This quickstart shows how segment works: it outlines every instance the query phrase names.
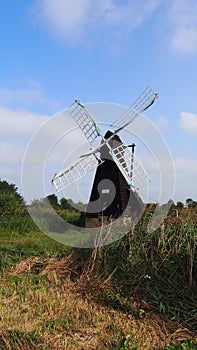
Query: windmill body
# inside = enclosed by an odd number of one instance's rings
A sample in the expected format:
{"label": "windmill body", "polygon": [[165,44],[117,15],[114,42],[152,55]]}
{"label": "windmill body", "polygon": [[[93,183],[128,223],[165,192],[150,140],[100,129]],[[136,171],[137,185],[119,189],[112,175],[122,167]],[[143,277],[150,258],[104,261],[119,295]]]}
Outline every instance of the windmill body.
{"label": "windmill body", "polygon": [[143,210],[143,204],[138,194],[138,189],[147,183],[148,175],[143,168],[134,157],[134,144],[127,146],[121,140],[118,134],[131,123],[144,111],[153,104],[158,95],[148,86],[138,98],[111,126],[115,131],[108,130],[103,137],[101,131],[95,121],[80,100],[76,99],[74,103],[69,107],[72,116],[79,127],[89,142],[91,147],[95,139],[101,137],[101,143],[99,147],[95,149],[90,149],[89,153],[81,155],[77,160],[67,167],[54,175],[52,181],[58,191],[60,191],[73,183],[78,181],[84,176],[96,168],[96,172],[86,213],[87,222],[92,219],[97,221],[95,227],[103,223],[103,218],[108,222],[117,218],[123,214],[125,214],[132,218],[141,214]]}
{"label": "windmill body", "polygon": [[[99,219],[93,221],[99,225],[101,223],[109,223],[123,214],[128,215],[130,218],[135,215],[135,217],[140,215],[143,210],[143,204],[139,196],[131,188],[126,182],[124,177],[109,152],[109,148],[105,144],[101,149],[101,158],[105,161],[100,165],[98,165],[96,172],[86,213],[86,222],[88,226],[90,223],[90,219]],[[109,129],[104,136],[105,140],[110,139],[109,144],[112,149],[116,148],[118,146],[123,144],[118,135],[114,135]]]}

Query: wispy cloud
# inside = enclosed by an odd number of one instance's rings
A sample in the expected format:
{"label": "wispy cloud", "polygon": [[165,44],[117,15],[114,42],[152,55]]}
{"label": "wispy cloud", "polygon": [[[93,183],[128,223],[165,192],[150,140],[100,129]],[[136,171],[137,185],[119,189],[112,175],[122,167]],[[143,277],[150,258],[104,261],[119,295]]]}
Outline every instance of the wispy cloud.
{"label": "wispy cloud", "polygon": [[26,147],[30,139],[33,134],[37,129],[41,123],[47,119],[47,115],[34,114],[24,110],[17,110],[5,107],[0,106],[0,126],[1,124],[0,133],[0,168],[1,178],[4,178],[10,181],[17,181],[17,187],[20,183],[20,173],[21,169],[22,161]]}
{"label": "wispy cloud", "polygon": [[181,114],[180,121],[180,125],[183,130],[189,133],[197,135],[197,114],[193,114],[188,112],[182,112]]}
{"label": "wispy cloud", "polygon": [[[46,121],[48,117],[45,115],[38,114],[34,114],[24,110],[16,110],[9,108],[4,107],[0,107],[0,126],[1,124],[0,133],[0,164],[1,178],[5,178],[10,179],[11,176],[18,178],[18,184],[20,181],[20,174],[23,157],[27,146],[34,132],[35,132],[42,122]],[[39,149],[38,152],[39,155]]]}
{"label": "wispy cloud", "polygon": [[22,159],[22,158],[24,151],[23,147],[17,143],[15,142],[9,142],[9,143],[4,140],[2,141],[0,141],[0,151],[1,149],[0,155],[1,173],[1,177],[3,172],[4,174],[4,170],[7,170],[7,167],[9,167],[13,169],[14,172],[15,167],[19,164]]}
{"label": "wispy cloud", "polygon": [[175,196],[177,200],[181,200],[183,201],[188,198],[190,197],[194,199],[195,201],[197,198],[197,190],[195,185],[196,181],[197,165],[197,159],[191,159],[184,157],[177,157],[173,160],[175,161],[176,181],[175,192]]}
{"label": "wispy cloud", "polygon": [[47,27],[48,30],[52,33],[70,40],[75,40],[79,38],[84,32],[86,26],[89,21],[89,14],[91,6],[91,0],[75,0],[71,1],[57,0],[38,0],[34,9],[36,17],[39,23]]}
{"label": "wispy cloud", "polygon": [[[17,181],[17,187],[20,182],[20,177],[23,161],[25,159],[26,176],[28,173],[28,183],[42,183],[42,173],[47,166],[47,181],[50,186],[50,181],[53,174],[61,169],[66,161],[72,163],[76,155],[82,153],[82,147],[81,143],[85,141],[81,132],[76,126],[76,124],[66,109],[62,112],[51,117],[43,114],[32,113],[27,110],[22,110],[5,107],[0,106],[0,171],[1,177],[11,181]],[[36,189],[34,194],[30,185],[29,191],[30,195],[40,196]],[[76,145],[79,148],[75,149]]]}
{"label": "wispy cloud", "polygon": [[75,42],[84,39],[84,35],[91,37],[103,32],[104,29],[107,36],[107,31],[116,29],[119,34],[129,35],[133,29],[140,26],[144,21],[148,20],[157,8],[161,1],[162,0],[148,0],[145,2],[141,0],[136,1],[130,0],[122,3],[118,3],[114,0],[100,0],[96,1],[90,0],[75,0],[71,1],[67,0],[37,0],[34,12],[38,22],[47,28],[52,33],[64,40],[71,42]]}
{"label": "wispy cloud", "polygon": [[169,131],[170,125],[169,121],[166,117],[162,116],[158,116],[155,122],[155,124],[159,129],[162,133],[163,132]]}
{"label": "wispy cloud", "polygon": [[196,0],[175,0],[171,1],[168,1],[167,20],[166,29],[168,37],[170,48],[175,52],[181,53],[192,54],[197,53],[197,4]]}
{"label": "wispy cloud", "polygon": [[4,106],[13,108],[18,109],[22,109],[27,110],[31,109],[35,110],[37,108],[42,109],[43,107],[48,110],[48,109],[57,110],[59,107],[59,103],[56,101],[45,96],[38,82],[29,82],[25,87],[21,88],[13,89],[4,87],[0,87],[0,106]]}
{"label": "wispy cloud", "polygon": [[14,138],[29,137],[33,134],[41,123],[46,120],[47,116],[44,115],[34,114],[24,110],[16,110],[9,108],[4,107],[0,107],[0,126],[1,124],[0,133],[1,139],[5,138],[5,139],[9,140]]}
{"label": "wispy cloud", "polygon": [[[36,0],[33,13],[37,24],[44,26],[51,34],[57,37],[64,42],[74,44],[81,42],[85,44],[90,41],[95,43],[100,36],[105,40],[111,40],[120,38],[124,42],[130,37],[134,29],[142,27],[151,17],[154,24],[155,35],[159,41],[165,42],[169,49],[174,52],[192,54],[197,52],[197,5],[196,0],[133,0],[129,0],[120,2],[115,0],[71,0]],[[157,11],[157,15],[153,17]]]}

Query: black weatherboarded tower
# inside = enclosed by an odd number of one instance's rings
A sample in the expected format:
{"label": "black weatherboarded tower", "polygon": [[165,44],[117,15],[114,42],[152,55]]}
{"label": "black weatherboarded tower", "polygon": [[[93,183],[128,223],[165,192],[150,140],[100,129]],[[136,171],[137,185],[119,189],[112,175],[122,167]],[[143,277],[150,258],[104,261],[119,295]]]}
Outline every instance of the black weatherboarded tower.
{"label": "black weatherboarded tower", "polygon": [[[109,223],[123,214],[131,218],[135,218],[140,217],[144,209],[144,205],[138,194],[131,189],[109,152],[109,148],[104,144],[101,148],[100,152],[101,158],[104,162],[98,166],[96,172],[86,213],[86,226],[99,226],[103,224]],[[104,137],[105,141],[109,139],[109,146],[113,149],[121,145],[123,145],[121,140],[118,135],[114,134],[108,130]],[[127,170],[132,172],[132,168]]]}

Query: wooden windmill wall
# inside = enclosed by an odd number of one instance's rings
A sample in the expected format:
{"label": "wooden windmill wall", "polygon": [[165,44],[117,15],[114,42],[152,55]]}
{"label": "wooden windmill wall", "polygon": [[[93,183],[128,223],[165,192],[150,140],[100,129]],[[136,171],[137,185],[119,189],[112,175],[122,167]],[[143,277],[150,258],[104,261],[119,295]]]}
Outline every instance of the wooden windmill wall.
{"label": "wooden windmill wall", "polygon": [[[100,226],[101,223],[109,222],[119,217],[127,209],[126,215],[130,217],[141,214],[144,206],[140,198],[136,192],[133,192],[127,184],[122,174],[116,164],[113,160],[106,145],[101,148],[101,158],[105,160],[102,164],[97,167],[89,202],[86,213],[86,226],[92,226],[93,221],[95,226]],[[122,143],[118,135],[114,135],[109,142],[110,146],[114,148]],[[112,131],[108,131],[103,138],[107,139],[113,135]]]}

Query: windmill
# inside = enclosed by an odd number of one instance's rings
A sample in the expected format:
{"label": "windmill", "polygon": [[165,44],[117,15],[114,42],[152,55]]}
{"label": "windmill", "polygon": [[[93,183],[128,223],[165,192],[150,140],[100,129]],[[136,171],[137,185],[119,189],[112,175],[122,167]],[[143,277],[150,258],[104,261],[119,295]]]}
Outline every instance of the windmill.
{"label": "windmill", "polygon": [[[87,139],[90,145],[90,151],[82,155],[74,162],[53,176],[52,182],[58,192],[78,181],[92,171],[96,169],[96,171],[89,202],[86,210],[87,226],[89,226],[88,222],[93,222],[93,226],[98,226],[104,222],[109,222],[117,218],[123,214],[130,216],[139,216],[143,209],[143,203],[138,194],[139,189],[145,185],[149,179],[149,176],[134,156],[134,143],[130,145],[125,145],[119,137],[119,133],[131,123],[143,112],[152,105],[158,96],[152,88],[148,86],[129,108],[111,125],[111,129],[106,132],[104,136],[96,122],[81,101],[77,99],[70,105],[69,109],[72,116],[78,126]],[[93,143],[98,138],[100,138],[100,145],[96,148],[92,149]]]}

